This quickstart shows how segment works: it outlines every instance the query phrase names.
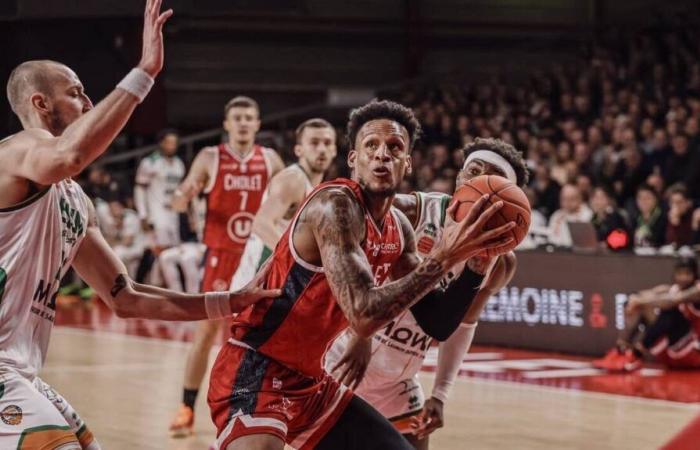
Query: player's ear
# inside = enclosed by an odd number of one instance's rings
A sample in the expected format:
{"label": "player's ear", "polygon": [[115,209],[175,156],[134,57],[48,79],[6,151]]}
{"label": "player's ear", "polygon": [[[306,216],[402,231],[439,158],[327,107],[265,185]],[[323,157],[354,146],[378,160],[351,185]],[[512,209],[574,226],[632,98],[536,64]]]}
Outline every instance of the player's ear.
{"label": "player's ear", "polygon": [[412,173],[412,158],[410,154],[407,156],[406,163],[406,170],[405,174],[407,175],[411,175]]}
{"label": "player's ear", "polygon": [[298,144],[295,144],[294,148],[294,152],[296,157],[299,158],[302,156],[302,146]]}
{"label": "player's ear", "polygon": [[42,93],[36,92],[30,96],[30,102],[33,108],[40,112],[42,114],[47,114],[51,108],[50,103],[46,96]]}
{"label": "player's ear", "polygon": [[357,151],[353,149],[351,149],[348,154],[347,158],[347,162],[348,166],[350,169],[354,169],[357,156]]}

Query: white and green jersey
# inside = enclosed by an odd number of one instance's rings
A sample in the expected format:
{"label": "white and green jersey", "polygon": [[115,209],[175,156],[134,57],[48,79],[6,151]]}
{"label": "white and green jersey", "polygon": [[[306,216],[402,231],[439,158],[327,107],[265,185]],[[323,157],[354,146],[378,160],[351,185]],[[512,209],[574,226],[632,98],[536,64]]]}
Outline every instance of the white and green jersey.
{"label": "white and green jersey", "polygon": [[69,268],[86,233],[89,204],[89,200],[77,183],[70,180],[63,180],[38,193],[25,201],[13,207],[0,209],[0,367],[13,370],[30,379],[36,376],[44,362],[55,317],[55,303],[60,280]]}
{"label": "white and green jersey", "polygon": [[[372,358],[366,372],[365,379],[355,392],[381,411],[386,417],[402,414],[394,410],[393,406],[386,406],[387,410],[383,412],[381,403],[374,404],[377,385],[396,383],[413,378],[419,371],[432,340],[421,328],[416,321],[411,311],[407,309],[396,317],[373,336],[372,351]],[[428,193],[416,192],[418,215],[414,228],[419,257],[426,257],[441,237],[446,215],[446,211],[451,199],[450,195],[434,192]],[[347,332],[340,335],[326,355],[325,367],[328,371],[343,355],[352,335]],[[461,273],[463,265],[451,271],[450,275],[440,282],[440,286],[444,288],[454,277],[453,273]]]}
{"label": "white and green jersey", "polygon": [[[246,242],[246,245],[238,267],[231,281],[231,290],[239,290],[249,283],[262,265],[267,260],[274,250],[267,247],[259,237],[252,232]],[[305,196],[312,192],[314,188],[304,170],[297,164],[293,164],[284,170],[295,170],[300,171],[304,174],[305,186]],[[278,221],[276,225],[282,234],[286,230],[292,217],[296,211],[289,211],[285,214],[285,218]],[[269,186],[263,195],[262,202],[264,203],[269,194]],[[295,209],[299,206],[295,204]]]}
{"label": "white and green jersey", "polygon": [[157,150],[141,160],[136,173],[136,183],[144,187],[146,192],[145,199],[145,205],[137,204],[139,216],[146,219],[154,225],[178,223],[178,214],[171,209],[170,205],[175,191],[185,175],[185,166],[181,159],[176,156],[170,157],[165,157]]}

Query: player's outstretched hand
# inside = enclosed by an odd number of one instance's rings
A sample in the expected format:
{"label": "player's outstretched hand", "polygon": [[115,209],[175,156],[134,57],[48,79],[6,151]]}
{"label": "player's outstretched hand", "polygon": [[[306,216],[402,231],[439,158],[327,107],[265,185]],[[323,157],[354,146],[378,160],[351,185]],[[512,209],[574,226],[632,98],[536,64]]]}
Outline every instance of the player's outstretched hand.
{"label": "player's outstretched hand", "polygon": [[488,194],[478,198],[465,218],[458,222],[453,219],[459,203],[455,201],[447,210],[445,225],[442,238],[435,247],[432,253],[436,259],[447,262],[449,267],[466,260],[487,250],[494,249],[498,254],[501,249],[505,252],[509,248],[513,241],[511,230],[516,226],[515,222],[510,222],[490,230],[485,229],[486,223],[503,207],[503,202],[499,201],[483,210],[489,198]]}
{"label": "player's outstretched hand", "polygon": [[331,368],[331,372],[336,380],[352,389],[356,389],[363,379],[367,368],[371,359],[371,338],[363,338],[355,335],[351,340],[342,358]]}
{"label": "player's outstretched hand", "polygon": [[152,77],[156,77],[163,67],[164,58],[163,29],[164,24],[173,13],[173,9],[169,9],[161,13],[160,11],[162,0],[147,0],[144,15],[144,22],[142,52],[141,60],[138,66]]}
{"label": "player's outstretched hand", "polygon": [[419,440],[423,440],[430,434],[436,430],[444,426],[444,414],[443,410],[444,406],[442,402],[438,399],[432,397],[426,401],[422,412],[418,419],[417,427],[414,432],[414,433]]}
{"label": "player's outstretched hand", "polygon": [[234,314],[240,312],[247,307],[261,300],[269,298],[275,298],[281,296],[281,289],[264,289],[264,283],[271,266],[270,262],[273,258],[269,258],[267,262],[262,266],[254,278],[244,287],[240,290],[235,292],[231,292],[230,297],[231,310]]}

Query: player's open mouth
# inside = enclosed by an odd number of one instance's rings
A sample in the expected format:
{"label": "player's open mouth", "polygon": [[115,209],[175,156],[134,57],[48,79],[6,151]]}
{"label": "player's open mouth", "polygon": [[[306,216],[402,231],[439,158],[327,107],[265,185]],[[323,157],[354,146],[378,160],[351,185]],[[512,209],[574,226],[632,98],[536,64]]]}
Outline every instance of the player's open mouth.
{"label": "player's open mouth", "polygon": [[390,170],[388,168],[384,167],[377,167],[372,170],[373,175],[377,176],[378,177],[385,177],[389,175],[390,174]]}

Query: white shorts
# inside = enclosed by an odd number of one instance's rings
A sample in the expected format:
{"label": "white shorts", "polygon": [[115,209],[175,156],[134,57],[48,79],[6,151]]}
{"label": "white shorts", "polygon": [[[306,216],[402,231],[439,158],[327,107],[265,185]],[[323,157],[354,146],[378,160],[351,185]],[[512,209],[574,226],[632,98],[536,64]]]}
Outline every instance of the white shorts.
{"label": "white shorts", "polygon": [[153,230],[156,244],[160,247],[172,247],[181,244],[180,233],[179,220],[176,216],[175,220],[169,221],[159,221],[153,223]]}
{"label": "white shorts", "polygon": [[245,287],[254,277],[258,270],[269,257],[271,256],[272,252],[257,235],[251,234],[248,239],[236,271],[231,281],[230,289],[235,291]]}
{"label": "white shorts", "polygon": [[[373,355],[362,382],[354,392],[378,411],[386,418],[403,434],[412,433],[411,419],[421,413],[425,402],[425,396],[417,375],[417,371],[401,370],[406,367],[398,364],[398,369],[389,370],[381,364],[380,358],[385,354],[378,355],[375,350],[377,350],[377,344],[373,342]],[[350,336],[342,333],[327,351],[324,360],[325,369],[330,372],[335,363],[342,358]],[[378,350],[385,350],[383,344]],[[398,363],[394,358],[391,362]]]}
{"label": "white shorts", "polygon": [[68,402],[50,386],[37,377],[33,382],[11,370],[3,369],[0,375],[0,449],[13,449],[82,450],[99,450],[99,446],[81,418]]}
{"label": "white shorts", "polygon": [[421,413],[425,402],[424,392],[417,376],[396,383],[376,384],[367,376],[354,392],[356,394],[376,409],[393,424],[398,431],[403,434],[408,434],[412,432],[411,419]]}

